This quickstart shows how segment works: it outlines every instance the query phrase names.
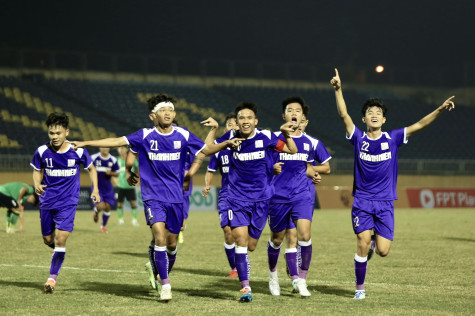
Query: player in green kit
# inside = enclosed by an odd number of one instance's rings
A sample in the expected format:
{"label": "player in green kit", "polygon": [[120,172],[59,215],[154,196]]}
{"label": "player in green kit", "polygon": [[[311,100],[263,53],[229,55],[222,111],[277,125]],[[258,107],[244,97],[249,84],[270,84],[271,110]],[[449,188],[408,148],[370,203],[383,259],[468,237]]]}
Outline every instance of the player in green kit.
{"label": "player in green kit", "polygon": [[[132,226],[139,226],[137,218],[138,216],[137,201],[137,197],[135,187],[131,186],[127,183],[126,162],[127,155],[129,151],[127,146],[118,147],[119,157],[116,158],[120,168],[117,187],[118,189],[117,205],[117,209],[118,221],[119,225],[124,225],[124,213],[123,209],[125,197],[129,201],[132,211]],[[135,173],[138,173],[138,162],[139,161],[135,160],[134,165],[132,169]]]}
{"label": "player in green kit", "polygon": [[7,208],[6,221],[7,225],[6,230],[7,233],[14,233],[15,229],[14,228],[19,218],[20,218],[20,231],[24,231],[24,225],[22,217],[23,209],[23,204],[27,202],[35,206],[38,205],[38,196],[34,192],[34,188],[31,186],[24,183],[18,182],[12,182],[0,185],[0,206]]}

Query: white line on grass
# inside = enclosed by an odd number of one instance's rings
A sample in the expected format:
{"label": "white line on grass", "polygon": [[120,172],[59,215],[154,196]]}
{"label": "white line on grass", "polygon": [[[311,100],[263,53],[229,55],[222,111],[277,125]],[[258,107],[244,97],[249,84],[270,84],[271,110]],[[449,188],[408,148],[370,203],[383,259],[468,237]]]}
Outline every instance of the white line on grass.
{"label": "white line on grass", "polygon": [[[117,273],[144,274],[149,272],[143,271],[131,271],[117,270],[107,269],[87,268],[71,267],[63,266],[62,269],[69,270],[92,271],[98,272]],[[364,283],[367,285],[385,287],[400,287],[404,288],[425,289],[439,288],[439,285],[435,286],[407,284],[376,283]],[[317,280],[307,279],[307,284],[334,285],[352,285],[355,283],[351,281],[335,281]],[[459,291],[468,289],[466,287],[456,286],[447,286],[443,289]],[[27,265],[20,265],[20,267],[29,268],[49,269],[49,266]],[[260,277],[251,277],[251,280],[266,281],[268,280],[268,278]],[[19,267],[19,265],[8,264],[0,264],[0,267]],[[187,273],[187,275],[193,275],[193,273]]]}

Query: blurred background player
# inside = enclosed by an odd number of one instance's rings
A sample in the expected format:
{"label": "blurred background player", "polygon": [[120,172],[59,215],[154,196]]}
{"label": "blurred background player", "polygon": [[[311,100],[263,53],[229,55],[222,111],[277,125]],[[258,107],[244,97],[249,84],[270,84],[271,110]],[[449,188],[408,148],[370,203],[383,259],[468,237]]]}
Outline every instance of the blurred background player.
{"label": "blurred background player", "polygon": [[[219,169],[221,176],[221,188],[218,197],[218,211],[221,228],[223,229],[225,242],[224,243],[224,248],[231,270],[227,278],[234,278],[238,277],[235,260],[235,241],[232,235],[231,228],[229,224],[228,212],[229,208],[227,203],[228,187],[228,176],[230,165],[230,149],[227,148],[211,156],[210,157],[208,168],[205,177],[205,185],[202,191],[203,196],[206,197],[210,190],[210,186],[213,178],[214,172]],[[236,120],[236,115],[233,113],[226,115],[224,133],[225,133],[231,130],[237,130],[238,126]],[[218,124],[217,123],[211,127],[218,128]]]}
{"label": "blurred background player", "polygon": [[39,203],[41,227],[44,243],[54,250],[51,261],[50,274],[44,286],[44,293],[53,293],[56,284],[56,280],[63,263],[66,251],[66,242],[73,229],[76,210],[79,201],[80,181],[79,167],[81,163],[89,172],[92,188],[91,198],[96,202],[101,202],[97,184],[97,174],[88,151],[81,148],[74,150],[66,138],[69,134],[69,117],[63,113],[51,113],[45,123],[48,129],[49,142],[39,147],[35,152],[30,164],[34,168],[33,176],[35,191],[39,196]]}
{"label": "blurred background player", "polygon": [[[276,160],[281,169],[278,174],[273,176],[272,183],[274,190],[274,194],[271,199],[269,210],[269,225],[271,232],[271,237],[267,246],[269,269],[269,288],[272,295],[280,295],[280,288],[277,271],[277,263],[282,243],[287,232],[295,238],[291,238],[291,243],[288,239],[288,246],[285,252],[286,260],[292,280],[293,289],[297,291],[301,296],[306,297],[311,295],[307,288],[306,279],[312,256],[311,227],[314,209],[314,202],[309,193],[310,187],[315,188],[309,177],[319,176],[319,172],[326,174],[330,173],[329,161],[331,157],[326,148],[322,142],[304,133],[298,128],[289,133],[296,145],[298,150],[297,154],[275,153]],[[308,115],[309,107],[301,97],[293,96],[282,100],[282,117],[286,123],[292,122],[300,126],[304,115]],[[313,167],[315,159],[324,166]],[[283,140],[282,134],[276,131],[276,136]],[[298,255],[297,252],[297,239],[298,241]]]}
{"label": "blurred background player", "polygon": [[117,158],[111,155],[109,148],[100,148],[98,153],[92,155],[91,158],[96,169],[97,173],[99,191],[101,198],[99,203],[95,202],[94,207],[93,220],[97,223],[99,218],[99,214],[102,210],[102,220],[100,229],[102,233],[107,233],[106,226],[111,214],[111,210],[115,205],[115,195],[114,188],[110,179],[119,175],[120,168],[117,162]]}
{"label": "blurred background player", "polygon": [[[138,226],[138,214],[137,197],[136,190],[134,186],[130,186],[127,182],[126,161],[129,150],[127,146],[122,146],[118,148],[119,155],[117,158],[117,162],[119,166],[120,170],[118,177],[118,183],[116,187],[118,195],[117,200],[117,207],[118,225],[124,225],[124,201],[126,198],[129,202],[131,207],[132,221],[132,226]],[[138,161],[134,159],[132,170],[133,172],[138,173]]]}
{"label": "blurred background player", "polygon": [[14,233],[16,224],[19,218],[20,220],[20,227],[19,231],[24,232],[23,209],[23,204],[26,202],[34,206],[38,205],[38,197],[35,193],[34,187],[24,183],[18,182],[11,182],[1,185],[0,186],[0,206],[7,208],[6,217],[6,233]]}
{"label": "blurred background player", "polygon": [[[367,269],[367,263],[374,251],[383,258],[388,255],[394,235],[394,202],[397,198],[398,147],[408,142],[408,138],[429,125],[443,112],[454,108],[453,95],[435,110],[414,124],[404,128],[383,132],[381,127],[385,124],[387,108],[380,99],[373,98],[367,100],[362,108],[362,122],[366,124],[366,131],[360,130],[353,122],[347,111],[347,107],[342,92],[342,85],[337,69],[335,69],[335,76],[330,80],[335,92],[337,110],[345,128],[347,140],[353,145],[355,161],[354,174],[352,218],[353,229],[357,239],[357,251],[354,258],[354,262],[356,281],[356,287],[354,299],[365,299],[364,283]],[[375,234],[372,239],[372,230]]]}

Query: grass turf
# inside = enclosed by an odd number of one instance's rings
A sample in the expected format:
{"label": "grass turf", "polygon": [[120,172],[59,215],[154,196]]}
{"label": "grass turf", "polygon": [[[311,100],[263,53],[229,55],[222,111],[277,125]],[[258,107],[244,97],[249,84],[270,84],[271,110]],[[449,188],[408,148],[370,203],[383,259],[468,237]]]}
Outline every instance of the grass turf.
{"label": "grass turf", "polygon": [[38,212],[25,212],[25,233],[6,234],[3,225],[0,234],[0,314],[5,315],[44,315],[48,314],[69,315],[150,315],[154,314],[171,315],[221,314],[235,315],[249,313],[264,315],[287,313],[298,315],[317,314],[337,314],[356,315],[363,314],[386,315],[421,314],[442,315],[453,314],[466,315],[475,313],[475,238],[474,221],[475,209],[397,209],[395,239],[389,256],[385,258],[375,257],[369,262],[366,283],[367,299],[354,302],[354,277],[353,260],[356,244],[352,230],[349,210],[319,210],[315,212],[312,230],[313,257],[307,283],[312,296],[305,299],[291,293],[291,281],[286,277],[283,250],[279,259],[278,269],[282,291],[281,297],[274,297],[269,294],[266,248],[269,232],[266,226],[256,251],[250,254],[251,266],[251,283],[254,301],[248,304],[238,303],[240,285],[238,279],[225,279],[230,270],[223,249],[223,237],[216,212],[191,212],[185,235],[185,242],[179,245],[177,261],[170,276],[172,286],[173,300],[167,304],[158,302],[158,293],[149,287],[144,265],[148,260],[147,251],[151,234],[141,215],[140,227],[132,227],[129,219],[125,226],[118,227],[114,212],[109,222],[109,234],[102,234],[92,219],[92,211],[77,212],[75,228],[67,243],[65,260],[53,295],[43,295],[43,285],[48,276],[52,250],[42,243]]}

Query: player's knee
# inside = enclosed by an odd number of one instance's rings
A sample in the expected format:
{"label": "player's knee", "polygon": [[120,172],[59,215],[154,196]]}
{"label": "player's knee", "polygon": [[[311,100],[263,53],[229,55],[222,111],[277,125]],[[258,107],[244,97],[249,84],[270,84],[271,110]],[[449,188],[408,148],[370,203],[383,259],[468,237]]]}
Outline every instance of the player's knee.
{"label": "player's knee", "polygon": [[53,242],[53,237],[51,236],[43,236],[43,240],[44,244],[49,245]]}
{"label": "player's knee", "polygon": [[379,249],[377,249],[377,254],[382,257],[386,257],[389,254],[390,248],[385,248],[381,250]]}
{"label": "player's knee", "polygon": [[273,243],[274,247],[280,247],[283,242],[283,239],[281,238],[271,238],[271,242]]}

